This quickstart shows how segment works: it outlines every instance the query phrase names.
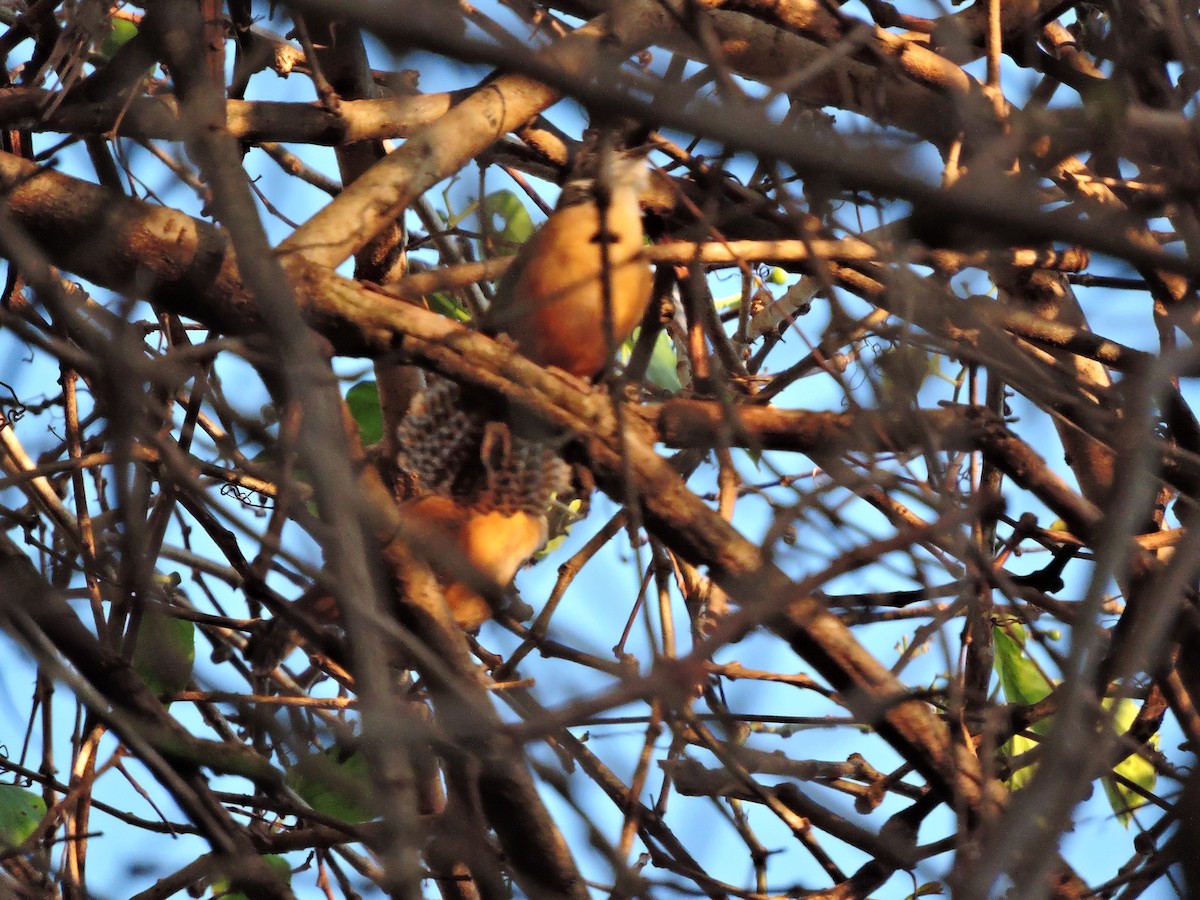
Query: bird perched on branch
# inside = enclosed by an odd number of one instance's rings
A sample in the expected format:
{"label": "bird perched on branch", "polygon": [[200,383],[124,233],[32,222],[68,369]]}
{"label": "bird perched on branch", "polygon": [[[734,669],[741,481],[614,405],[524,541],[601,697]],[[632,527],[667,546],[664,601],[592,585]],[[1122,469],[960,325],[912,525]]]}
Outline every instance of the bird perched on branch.
{"label": "bird perched on branch", "polygon": [[[587,380],[600,374],[642,318],[651,298],[652,272],[642,253],[644,236],[639,198],[649,178],[645,158],[585,144],[575,176],[566,183],[555,211],[522,247],[499,285],[481,327],[487,334],[508,336],[522,354],[537,363]],[[399,465],[415,482],[415,495],[400,504],[405,515],[444,540],[479,574],[501,587],[509,585],[522,565],[547,543],[551,502],[570,488],[570,471],[551,439],[512,424],[494,406],[442,378],[430,377],[427,388],[417,396],[398,431]],[[469,579],[432,559],[457,624],[472,631],[493,615],[492,603],[466,583]],[[291,646],[290,630],[273,629],[256,641],[251,655],[258,669],[272,668]],[[327,621],[337,616],[336,605],[318,588],[297,602],[297,610]]]}
{"label": "bird perched on branch", "polygon": [[[593,378],[607,367],[615,351],[641,321],[651,297],[653,274],[642,253],[644,236],[639,198],[649,179],[645,157],[601,151],[584,156],[578,170],[583,174],[566,183],[555,211],[523,246],[497,288],[495,299],[480,327],[487,333],[507,335],[523,355],[544,366],[556,368],[580,378]],[[433,379],[400,428],[400,467],[415,476],[420,496],[407,502],[407,510],[429,518],[479,571],[503,586],[547,542],[547,515],[554,497],[569,488],[569,471],[555,447],[504,422],[501,414],[442,379]],[[457,622],[471,630],[491,616],[491,604],[451,577],[444,592]]]}
{"label": "bird perched on branch", "polygon": [[494,301],[481,326],[486,333],[509,335],[523,355],[544,366],[552,366],[582,378],[592,378],[607,366],[616,348],[630,336],[649,304],[652,285],[651,267],[643,256],[644,234],[639,196],[649,183],[646,159],[610,152],[596,154],[579,166],[586,176],[567,182],[554,212],[523,246],[497,288]]}
{"label": "bird perched on branch", "polygon": [[[540,440],[513,433],[483,402],[462,391],[455,383],[438,378],[417,397],[398,430],[399,466],[415,479],[418,495],[402,504],[407,515],[441,533],[477,572],[500,586],[508,586],[522,565],[547,543],[547,513],[555,497],[570,489],[570,470],[553,447]],[[459,626],[472,631],[493,615],[491,603],[443,568],[446,599]]]}
{"label": "bird perched on branch", "polygon": [[[542,440],[513,434],[506,423],[497,420],[485,400],[462,391],[455,382],[433,377],[426,388],[417,394],[397,431],[398,465],[414,483],[414,495],[399,503],[403,526],[411,530],[397,538],[395,512],[375,518],[374,525],[386,561],[395,543],[426,556],[442,582],[444,596],[458,626],[473,631],[494,615],[493,603],[471,585],[484,581],[501,588],[510,584],[520,567],[545,545],[548,535],[548,513],[554,498],[570,488],[570,469],[553,447]],[[297,644],[294,619],[307,619],[311,628],[338,622],[342,610],[319,582],[289,606],[292,615],[273,619],[252,638],[246,654],[256,672],[272,670]],[[395,500],[376,466],[364,465],[359,477],[359,491],[370,506]],[[348,418],[348,432],[357,430],[353,420]],[[464,561],[473,571],[462,571]]]}

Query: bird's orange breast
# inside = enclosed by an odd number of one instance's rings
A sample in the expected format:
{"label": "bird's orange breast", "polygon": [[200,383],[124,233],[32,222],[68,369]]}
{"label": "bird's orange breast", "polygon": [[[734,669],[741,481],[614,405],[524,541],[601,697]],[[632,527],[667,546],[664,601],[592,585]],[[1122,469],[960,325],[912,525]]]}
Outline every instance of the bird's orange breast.
{"label": "bird's orange breast", "polygon": [[544,366],[552,366],[586,379],[599,373],[641,320],[651,297],[652,269],[642,255],[643,229],[637,191],[629,185],[616,188],[603,215],[593,199],[557,209],[522,249],[499,286],[485,326],[491,331],[508,334],[524,355]]}
{"label": "bird's orange breast", "polygon": [[[525,562],[544,545],[547,538],[546,518],[522,512],[507,514],[496,511],[484,513],[464,506],[449,498],[431,495],[405,502],[403,509],[414,523],[427,527],[453,544],[478,573],[486,576],[500,586],[507,586]],[[455,578],[455,573],[432,558],[431,565],[446,582],[445,596],[457,623],[466,630],[474,630],[493,615],[488,601]]]}

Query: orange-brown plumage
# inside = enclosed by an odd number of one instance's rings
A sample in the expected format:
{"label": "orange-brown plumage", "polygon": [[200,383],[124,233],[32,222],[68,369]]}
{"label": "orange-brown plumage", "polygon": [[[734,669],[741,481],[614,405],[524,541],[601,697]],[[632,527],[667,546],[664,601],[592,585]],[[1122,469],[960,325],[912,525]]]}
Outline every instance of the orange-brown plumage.
{"label": "orange-brown plumage", "polygon": [[[430,537],[446,539],[476,571],[501,586],[509,585],[522,565],[545,544],[547,537],[546,517],[522,511],[504,513],[499,511],[481,512],[448,497],[429,495],[408,501],[401,507],[408,518],[433,532]],[[450,568],[434,559],[432,565],[445,584],[444,595],[457,623],[466,630],[475,630],[493,615],[491,603],[463,583]]]}
{"label": "orange-brown plumage", "polygon": [[[501,587],[510,584],[520,567],[546,543],[548,522],[544,516],[520,510],[505,512],[497,510],[482,512],[450,497],[431,494],[405,501],[400,507],[407,521],[426,531],[426,545],[433,551],[439,546],[451,546],[480,575],[485,576]],[[493,616],[492,604],[462,581],[464,573],[455,570],[446,558],[429,560],[442,583],[445,598],[456,623],[465,630],[474,631]],[[287,619],[280,618],[252,639],[248,654],[257,672],[271,670],[294,648],[297,636]],[[293,603],[293,613],[317,623],[331,624],[341,620],[340,608],[334,598],[317,585]],[[389,555],[390,545],[384,548],[385,560]]]}
{"label": "orange-brown plumage", "polygon": [[[436,377],[416,400],[399,428],[400,466],[414,478],[418,495],[400,504],[407,522],[428,530],[426,550],[457,624],[473,631],[494,614],[488,601],[463,581],[475,581],[460,570],[463,561],[501,587],[510,584],[520,567],[544,545],[548,537],[547,514],[552,498],[568,488],[568,470],[553,448],[532,437],[512,433],[483,402],[460,391],[454,383]],[[523,246],[497,288],[496,297],[482,325],[490,334],[506,333],[524,355],[540,365],[554,367],[580,378],[591,378],[602,372],[645,314],[652,290],[652,272],[643,255],[643,228],[639,198],[649,175],[644,159],[610,154],[596,158],[603,170],[598,179],[568,182],[556,210]],[[298,605],[323,618],[336,614],[336,606],[322,602],[323,592],[315,591]],[[438,558],[439,545],[457,550]]]}
{"label": "orange-brown plumage", "polygon": [[[497,288],[495,300],[483,324],[489,332],[507,334],[525,356],[542,365],[555,367],[581,378],[590,378],[606,368],[617,346],[628,338],[640,321],[650,300],[653,275],[643,255],[643,229],[639,196],[647,180],[646,162],[641,159],[612,157],[602,183],[569,183],[556,210],[525,244]],[[600,187],[605,190],[609,201],[602,207],[597,201]],[[605,323],[611,305],[611,328]]]}
{"label": "orange-brown plumage", "polygon": [[[455,548],[474,570],[504,588],[512,581],[520,567],[543,546],[548,536],[547,513],[554,497],[569,488],[569,469],[550,445],[512,433],[504,423],[492,420],[488,406],[445,379],[434,379],[414,402],[399,430],[400,466],[414,477],[420,495],[401,504],[408,522],[431,531],[430,551],[443,544]],[[471,631],[492,616],[491,604],[463,582],[464,573],[455,571],[450,553],[440,560],[435,552],[425,553],[444,584],[444,594],[458,624]]]}

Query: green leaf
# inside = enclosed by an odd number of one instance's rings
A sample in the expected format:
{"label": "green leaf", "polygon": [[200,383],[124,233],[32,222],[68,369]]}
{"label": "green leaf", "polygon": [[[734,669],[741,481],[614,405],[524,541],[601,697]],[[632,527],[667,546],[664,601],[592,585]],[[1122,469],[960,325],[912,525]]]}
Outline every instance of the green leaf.
{"label": "green leaf", "polygon": [[[282,883],[290,885],[292,878],[292,870],[290,865],[284,857],[276,855],[269,855],[262,858]],[[250,900],[242,891],[230,891],[230,882],[226,879],[221,879],[213,882],[212,889],[212,896],[221,898],[221,900]]]}
{"label": "green leaf", "polygon": [[533,233],[535,229],[529,213],[517,195],[511,191],[504,190],[485,195],[480,204],[480,218],[492,226],[493,232],[506,246],[499,252],[503,255],[515,253],[517,245],[523,244]]}
{"label": "green leaf", "polygon": [[722,297],[714,298],[714,308],[720,313],[737,309],[741,306],[744,298],[742,293],[738,292]]}
{"label": "green leaf", "polygon": [[[993,629],[995,648],[995,667],[1008,702],[1023,706],[1034,705],[1052,692],[1053,684],[1025,651],[1026,632],[1022,625],[1012,624],[1003,627],[998,626]],[[1045,721],[1036,724],[1033,730],[1044,734]]]}
{"label": "green leaf", "polygon": [[[1003,756],[1010,760],[1019,756],[1038,746],[1038,742],[1028,736],[1017,734],[1004,743],[1000,749]],[[1013,792],[1025,786],[1031,779],[1036,769],[1036,763],[1030,763],[1010,773],[1010,777],[1003,783]]]}
{"label": "green leaf", "polygon": [[358,426],[363,445],[372,445],[383,438],[383,422],[376,381],[364,380],[351,387],[346,395],[346,402],[350,412]]}
{"label": "green leaf", "polygon": [[[671,392],[677,392],[683,388],[678,376],[678,362],[674,344],[666,332],[660,332],[657,338],[647,367],[646,376],[650,382]],[[619,355],[622,362],[627,363],[640,334],[640,328],[636,328],[622,347]]]}
{"label": "green leaf", "polygon": [[171,616],[159,608],[151,607],[146,609],[139,627],[132,663],[134,669],[151,691],[157,695],[169,694],[185,689],[191,677],[195,656],[195,628],[192,622]]}
{"label": "green leaf", "polygon": [[[1145,798],[1111,777],[1104,777],[1102,781],[1109,802],[1118,820],[1127,829],[1132,818],[1132,812],[1147,802]],[[1114,767],[1113,771],[1144,790],[1152,793],[1156,784],[1157,774],[1152,763],[1135,753],[1128,756]],[[1138,710],[1138,704],[1130,698],[1123,698],[1118,703],[1111,719],[1115,733],[1124,734],[1135,720]],[[1160,744],[1160,738],[1156,733],[1148,743],[1157,750]],[[1111,711],[1113,700],[1105,699],[1103,706]]]}
{"label": "green leaf", "polygon": [[38,825],[46,815],[47,810],[42,797],[12,784],[0,784],[0,851],[7,851],[20,845],[36,831]]}
{"label": "green leaf", "polygon": [[97,48],[97,52],[106,59],[111,59],[121,47],[135,37],[138,33],[138,26],[126,19],[112,18],[109,23],[110,29],[107,35]]}
{"label": "green leaf", "polygon": [[285,782],[315,810],[348,823],[353,824],[369,821],[378,815],[372,804],[373,793],[365,758],[357,752],[347,754],[338,747],[299,759],[285,774]]}
{"label": "green leaf", "polygon": [[658,336],[647,369],[647,376],[651,382],[673,393],[682,390],[682,385],[678,377],[677,358],[674,344],[665,332],[661,332]]}
{"label": "green leaf", "polygon": [[458,322],[466,322],[470,320],[470,314],[461,302],[453,294],[445,292],[436,292],[426,296],[425,301],[430,310]]}
{"label": "green leaf", "polygon": [[[1045,698],[1053,688],[1053,684],[1025,650],[1027,634],[1023,626],[1013,623],[994,627],[995,668],[1008,702],[1022,706],[1032,705]],[[1006,759],[1012,759],[1036,747],[1039,743],[1032,738],[1021,735],[1015,735],[999,749]],[[1026,786],[1036,770],[1036,765],[1030,764],[1012,773],[1006,784],[1011,791]],[[1031,725],[1030,730],[1038,734],[1048,733],[1052,719],[1047,718]]]}

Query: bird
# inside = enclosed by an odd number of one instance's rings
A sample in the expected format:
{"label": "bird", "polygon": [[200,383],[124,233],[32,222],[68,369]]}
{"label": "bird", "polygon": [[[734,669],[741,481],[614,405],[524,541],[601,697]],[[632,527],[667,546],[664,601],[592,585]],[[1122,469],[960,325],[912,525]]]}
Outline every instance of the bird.
{"label": "bird", "polygon": [[[520,249],[496,289],[494,300],[479,324],[488,336],[504,335],[531,361],[587,381],[605,372],[615,352],[641,321],[651,298],[653,274],[643,254],[644,232],[639,198],[650,178],[646,157],[602,147],[581,154],[576,176],[565,184],[556,208]],[[553,438],[497,416],[498,409],[443,377],[428,376],[425,389],[418,393],[397,431],[398,467],[413,479],[414,493],[399,504],[405,518],[427,530],[431,547],[443,540],[480,575],[502,588],[510,585],[519,569],[545,545],[549,535],[548,514],[555,499],[571,489],[570,468],[561,458]],[[493,604],[475,589],[446,560],[430,559],[456,623],[465,631],[474,631],[494,615]],[[289,628],[257,640],[253,655],[258,670],[272,668],[295,643]],[[324,591],[315,589],[298,606],[325,622],[337,619],[337,610]]]}
{"label": "bird", "polygon": [[497,286],[494,300],[482,321],[482,330],[490,335],[506,334],[524,356],[543,366],[555,368],[582,379],[592,379],[607,367],[616,348],[632,334],[650,302],[653,278],[650,265],[643,255],[644,232],[639,197],[650,179],[645,157],[608,151],[594,154],[586,164],[592,173],[566,182],[556,207],[543,225],[527,240]]}
{"label": "bird", "polygon": [[[413,482],[412,494],[396,503],[407,532],[396,538],[394,517],[386,517],[375,526],[385,560],[390,560],[393,541],[407,550],[416,545],[438,577],[455,624],[469,633],[477,630],[496,613],[492,602],[476,589],[481,579],[500,589],[508,587],[521,567],[545,545],[549,535],[547,512],[557,497],[570,489],[570,470],[551,443],[513,433],[504,422],[495,420],[486,400],[470,394],[448,379],[431,377],[425,387],[417,393],[397,431],[398,465]],[[273,619],[251,637],[246,653],[255,672],[264,673],[274,668],[295,648],[300,637],[292,627],[295,617],[308,618],[310,626],[333,625],[341,619],[340,607],[320,581],[291,604],[291,616]],[[375,467],[365,467],[359,478],[365,496],[390,492]],[[461,570],[464,562],[474,570],[469,576]]]}
{"label": "bird", "polygon": [[[429,494],[403,502],[400,507],[406,519],[420,524],[430,538],[447,540],[474,570],[473,575],[482,576],[496,586],[505,587],[512,582],[520,568],[545,545],[549,535],[546,516],[522,510],[503,512],[496,509],[484,511],[453,498]],[[450,570],[445,563],[435,560],[433,564],[441,578],[444,596],[456,624],[465,631],[473,632],[494,616],[493,605],[458,573]]]}
{"label": "bird", "polygon": [[[425,389],[415,398],[397,432],[398,466],[414,480],[414,495],[400,504],[406,518],[447,541],[476,572],[500,587],[508,587],[521,567],[545,545],[549,535],[547,514],[555,500],[571,488],[570,467],[559,457],[557,446],[543,438],[516,434],[505,422],[496,420],[491,404],[444,378],[431,378]],[[473,632],[494,615],[492,604],[455,574],[445,562],[433,557],[429,562],[441,578],[444,595],[458,626]]]}
{"label": "bird", "polygon": [[[566,183],[555,210],[522,247],[498,285],[493,302],[480,326],[487,335],[506,335],[529,360],[581,379],[593,379],[606,369],[616,349],[642,320],[651,298],[653,274],[643,254],[644,234],[639,198],[650,178],[645,156],[601,150],[582,157],[579,176]],[[570,471],[549,437],[516,423],[497,421],[497,409],[444,379],[432,377],[399,428],[400,468],[414,477],[419,495],[406,502],[405,511],[442,533],[477,571],[501,586],[509,585],[519,569],[546,544],[550,503],[570,488]],[[491,604],[481,595],[443,571],[444,594],[457,623],[466,630],[475,630],[494,613]]]}

